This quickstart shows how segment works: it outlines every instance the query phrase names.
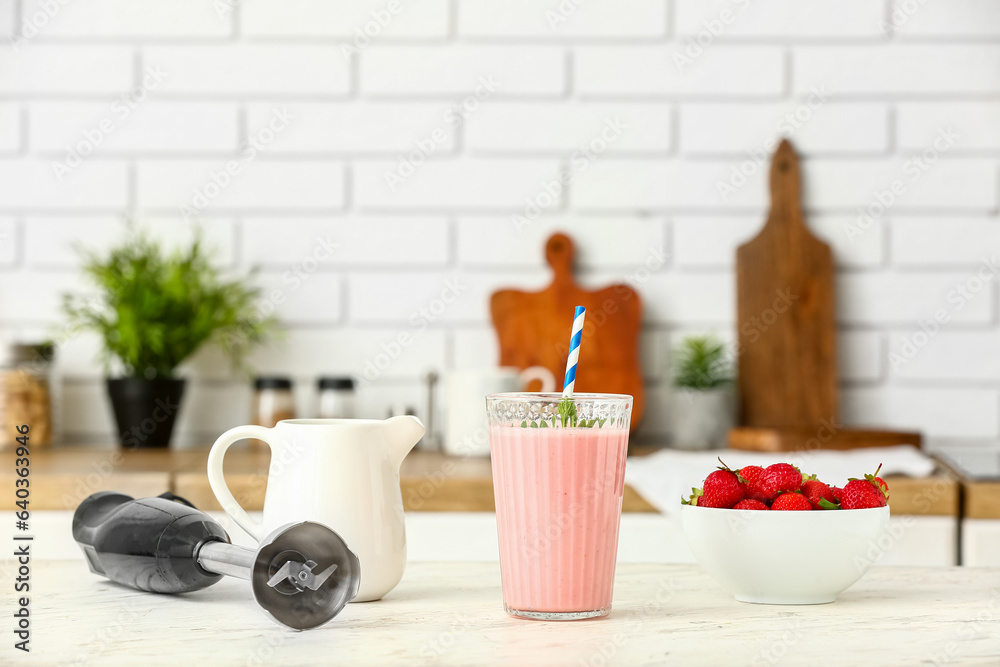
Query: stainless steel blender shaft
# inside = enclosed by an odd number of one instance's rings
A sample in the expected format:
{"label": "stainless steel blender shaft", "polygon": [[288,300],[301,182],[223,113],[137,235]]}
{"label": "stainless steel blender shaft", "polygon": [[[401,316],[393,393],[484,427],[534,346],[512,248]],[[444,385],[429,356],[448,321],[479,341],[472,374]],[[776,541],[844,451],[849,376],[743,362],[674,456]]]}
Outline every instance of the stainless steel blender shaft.
{"label": "stainless steel blender shaft", "polygon": [[318,627],[338,614],[357,593],[360,581],[360,568],[358,559],[336,533],[325,526],[312,522],[301,522],[282,526],[271,533],[253,550],[219,541],[207,541],[200,546],[196,555],[199,566],[208,572],[226,575],[250,581],[256,602],[275,620],[283,625],[300,630]]}
{"label": "stainless steel blender shaft", "polygon": [[207,571],[246,580],[251,580],[257,551],[223,542],[214,541],[205,543],[198,552],[197,556],[198,564]]}

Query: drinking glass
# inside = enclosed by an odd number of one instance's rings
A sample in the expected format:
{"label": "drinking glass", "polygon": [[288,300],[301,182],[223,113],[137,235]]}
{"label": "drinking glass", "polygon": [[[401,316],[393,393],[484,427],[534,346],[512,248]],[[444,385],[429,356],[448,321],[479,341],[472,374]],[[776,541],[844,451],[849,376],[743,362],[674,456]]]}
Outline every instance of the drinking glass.
{"label": "drinking glass", "polygon": [[487,401],[504,607],[513,617],[548,620],[574,620],[604,616],[611,610],[630,420],[633,398],[629,395],[578,393],[560,409],[561,393],[522,393],[488,394]]}

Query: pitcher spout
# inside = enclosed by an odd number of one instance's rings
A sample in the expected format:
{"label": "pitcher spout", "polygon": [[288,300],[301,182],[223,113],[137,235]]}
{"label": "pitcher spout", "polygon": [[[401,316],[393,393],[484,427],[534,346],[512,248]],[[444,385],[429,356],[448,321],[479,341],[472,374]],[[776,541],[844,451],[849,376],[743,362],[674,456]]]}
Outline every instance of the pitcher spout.
{"label": "pitcher spout", "polygon": [[400,465],[405,457],[425,433],[425,428],[420,419],[411,415],[403,415],[390,418],[384,421],[381,427],[386,432],[386,438],[396,466]]}

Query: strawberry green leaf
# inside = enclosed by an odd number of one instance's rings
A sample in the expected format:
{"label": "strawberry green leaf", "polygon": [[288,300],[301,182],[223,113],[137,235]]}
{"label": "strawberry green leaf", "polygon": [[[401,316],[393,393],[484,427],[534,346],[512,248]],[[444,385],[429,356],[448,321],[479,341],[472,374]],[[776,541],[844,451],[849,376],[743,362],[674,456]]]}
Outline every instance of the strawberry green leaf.
{"label": "strawberry green leaf", "polygon": [[818,504],[821,509],[829,510],[833,510],[840,509],[840,505],[835,503],[831,502],[825,498],[819,498]]}
{"label": "strawberry green leaf", "polygon": [[702,496],[704,492],[703,489],[697,488],[692,488],[692,494],[689,499],[685,500],[682,496],[682,504],[687,505],[697,506],[697,499]]}
{"label": "strawberry green leaf", "polygon": [[[722,461],[721,457],[718,457],[718,460],[721,465],[717,469],[722,470],[736,474],[739,478],[738,470],[731,469],[724,461]],[[741,477],[741,481],[744,481]]]}

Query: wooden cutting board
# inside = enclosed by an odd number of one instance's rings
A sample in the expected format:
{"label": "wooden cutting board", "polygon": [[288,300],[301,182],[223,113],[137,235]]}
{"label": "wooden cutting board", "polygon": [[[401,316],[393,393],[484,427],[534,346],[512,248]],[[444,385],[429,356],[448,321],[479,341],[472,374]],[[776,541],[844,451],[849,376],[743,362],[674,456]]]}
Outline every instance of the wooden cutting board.
{"label": "wooden cutting board", "polygon": [[831,449],[842,450],[863,447],[885,447],[907,444],[920,448],[922,443],[921,433],[915,432],[900,432],[894,431],[836,428],[831,428],[830,421],[818,426],[802,427],[763,428],[757,427],[740,427],[729,430],[728,443],[732,449],[772,452],[823,449]]}
{"label": "wooden cutting board", "polygon": [[766,224],[757,236],[737,249],[737,286],[740,419],[743,426],[729,431],[729,444],[732,448],[772,452],[808,449],[844,449],[905,444],[921,447],[921,433],[915,432],[846,428],[838,424],[838,386],[833,255],[829,246],[812,235],[805,224],[801,208],[801,183],[798,159],[789,141],[783,140],[774,154],[770,174],[771,209]]}
{"label": "wooden cutting board", "polygon": [[737,315],[739,348],[738,381],[741,424],[752,427],[814,427],[824,420],[835,421],[838,413],[838,401],[833,257],[829,246],[812,235],[805,224],[800,204],[801,192],[799,162],[790,143],[784,139],[775,152],[770,169],[771,210],[761,233],[737,249]]}
{"label": "wooden cutting board", "polygon": [[576,380],[576,392],[629,393],[634,399],[631,426],[634,430],[642,417],[644,406],[644,389],[638,350],[642,315],[641,300],[637,292],[626,284],[615,284],[596,291],[585,290],[576,284],[572,272],[574,249],[573,242],[566,234],[556,233],[548,239],[545,249],[546,259],[553,272],[552,284],[538,293],[511,289],[495,292],[491,298],[491,315],[500,345],[500,365],[521,368],[540,365],[549,369],[557,379],[557,391],[562,388],[575,305],[583,305],[587,310]]}

